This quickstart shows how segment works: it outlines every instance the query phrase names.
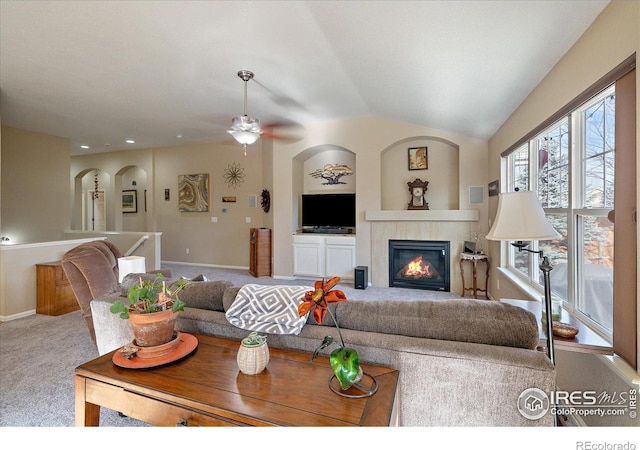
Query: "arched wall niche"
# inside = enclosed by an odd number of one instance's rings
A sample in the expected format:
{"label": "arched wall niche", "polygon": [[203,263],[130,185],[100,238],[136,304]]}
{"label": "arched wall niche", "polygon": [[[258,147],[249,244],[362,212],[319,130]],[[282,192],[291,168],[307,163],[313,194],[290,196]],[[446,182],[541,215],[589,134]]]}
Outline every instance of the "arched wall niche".
{"label": "arched wall niche", "polygon": [[120,231],[145,231],[149,229],[147,226],[147,216],[148,204],[152,194],[148,188],[147,174],[145,170],[136,165],[129,165],[120,169],[115,175],[116,185],[121,187],[120,191],[132,191],[136,199],[136,205],[135,212],[123,212],[122,208],[121,197],[119,197],[119,207],[120,213],[117,217],[121,217],[121,222]]}
{"label": "arched wall niche", "polygon": [[[87,168],[80,171],[74,176],[73,197],[73,212],[72,223],[73,228],[92,231],[144,231],[148,229],[147,220],[149,216],[145,210],[146,205],[150,206],[151,197],[148,187],[148,178],[145,170],[135,165],[130,165],[122,168],[113,175],[106,171],[95,167]],[[135,190],[137,199],[137,211],[132,213],[122,213],[122,194],[123,190]],[[94,199],[95,183],[96,174],[98,179],[98,187],[99,195],[98,199]],[[145,190],[147,197],[145,202]]]}
{"label": "arched wall niche", "polygon": [[[301,219],[301,195],[309,193],[315,194],[324,193],[356,193],[356,156],[354,152],[341,146],[329,144],[322,144],[305,149],[293,157],[292,171],[293,187],[292,191],[293,219],[292,228],[294,232],[300,229]],[[338,184],[328,184],[326,179],[314,177],[310,174],[323,169],[328,165],[345,165],[351,170],[351,174],[340,177]]]}
{"label": "arched wall niche", "polygon": [[[382,210],[406,210],[410,198],[410,194],[407,183],[418,179],[430,182],[425,196],[431,210],[459,210],[459,145],[447,140],[434,136],[415,136],[398,141],[381,151],[380,197]],[[410,170],[408,158],[409,148],[427,147],[427,169]]]}
{"label": "arched wall niche", "polygon": [[[109,203],[113,201],[110,194],[111,190],[111,175],[107,172],[98,168],[93,167],[80,171],[74,178],[74,202],[73,209],[74,213],[72,223],[74,229],[79,229],[93,231],[105,231],[109,229],[107,209],[109,209]],[[99,198],[92,198],[96,188],[95,182],[97,174]]]}

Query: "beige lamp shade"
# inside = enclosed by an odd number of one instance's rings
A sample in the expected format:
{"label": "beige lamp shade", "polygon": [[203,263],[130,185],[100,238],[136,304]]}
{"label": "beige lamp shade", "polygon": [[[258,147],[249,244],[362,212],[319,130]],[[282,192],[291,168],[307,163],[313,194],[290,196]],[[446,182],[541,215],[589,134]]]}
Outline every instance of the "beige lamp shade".
{"label": "beige lamp shade", "polygon": [[531,191],[519,191],[517,192],[508,192],[499,194],[499,202],[495,220],[486,238],[490,240],[517,241],[549,240],[561,237],[548,220],[535,193]]}
{"label": "beige lamp shade", "polygon": [[121,283],[125,276],[130,273],[146,273],[146,264],[145,257],[139,256],[127,256],[125,257],[118,258],[119,282]]}

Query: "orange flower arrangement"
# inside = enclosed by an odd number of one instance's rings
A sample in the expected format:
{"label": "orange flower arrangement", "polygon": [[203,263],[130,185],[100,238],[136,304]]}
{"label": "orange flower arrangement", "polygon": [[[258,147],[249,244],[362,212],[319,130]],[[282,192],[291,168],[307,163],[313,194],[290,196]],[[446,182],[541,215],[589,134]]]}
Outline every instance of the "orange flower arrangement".
{"label": "orange flower arrangement", "polygon": [[334,277],[325,283],[323,279],[314,283],[314,290],[306,292],[302,302],[298,308],[300,318],[306,314],[315,306],[314,314],[314,318],[320,325],[325,317],[328,310],[328,303],[343,302],[347,300],[345,294],[339,290],[332,291],[333,287],[340,281],[341,277]]}
{"label": "orange flower arrangement", "polygon": [[[328,303],[343,302],[347,300],[345,294],[339,290],[332,290],[335,285],[340,281],[341,277],[333,277],[326,282],[323,280],[316,281],[314,285],[314,290],[306,292],[304,297],[298,308],[298,312],[301,317],[308,313],[311,309],[315,307],[313,314],[317,323],[322,324],[327,312],[332,318],[339,335],[342,346],[330,353],[330,361],[331,367],[343,390],[348,389],[362,377],[362,371],[359,364],[359,355],[354,349],[346,347],[338,324],[334,316],[328,308]],[[314,352],[312,357],[312,361],[316,358],[322,350],[332,344],[334,340],[331,336],[326,336],[323,341]]]}

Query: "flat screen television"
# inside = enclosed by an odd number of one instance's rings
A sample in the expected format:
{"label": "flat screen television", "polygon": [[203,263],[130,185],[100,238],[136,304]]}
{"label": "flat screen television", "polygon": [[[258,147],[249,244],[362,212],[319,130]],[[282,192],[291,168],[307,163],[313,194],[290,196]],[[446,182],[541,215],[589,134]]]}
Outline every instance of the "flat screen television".
{"label": "flat screen television", "polygon": [[356,224],[356,211],[355,193],[336,193],[332,194],[302,194],[302,227],[327,228],[353,228]]}

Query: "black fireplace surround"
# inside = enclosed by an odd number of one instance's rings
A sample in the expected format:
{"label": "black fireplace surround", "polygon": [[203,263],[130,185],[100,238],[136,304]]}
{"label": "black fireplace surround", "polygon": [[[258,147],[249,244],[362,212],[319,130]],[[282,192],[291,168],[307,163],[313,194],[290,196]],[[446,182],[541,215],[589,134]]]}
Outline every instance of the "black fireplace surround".
{"label": "black fireplace surround", "polygon": [[450,292],[450,241],[415,240],[389,240],[389,286]]}

